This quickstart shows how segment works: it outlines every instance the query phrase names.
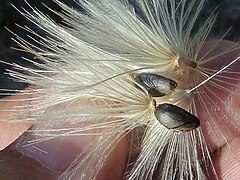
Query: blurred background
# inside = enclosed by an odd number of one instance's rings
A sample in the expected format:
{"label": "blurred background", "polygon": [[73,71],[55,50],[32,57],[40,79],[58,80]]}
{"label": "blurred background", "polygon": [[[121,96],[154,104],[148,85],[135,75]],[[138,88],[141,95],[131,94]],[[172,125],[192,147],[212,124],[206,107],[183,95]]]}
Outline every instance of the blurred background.
{"label": "blurred background", "polygon": [[[30,10],[29,8],[23,0],[0,0],[0,60],[8,62],[15,62],[21,64],[27,63],[20,58],[25,57],[31,58],[30,54],[14,50],[10,47],[18,47],[11,38],[15,36],[9,32],[6,28],[7,28],[18,35],[24,38],[26,37],[26,32],[17,26],[16,24],[22,25],[26,25],[32,28],[34,28],[32,24],[27,21],[17,10],[13,8],[12,4],[21,10],[21,7]],[[218,38],[231,27],[232,27],[231,31],[226,35],[225,39],[236,41],[240,40],[240,0],[207,0],[199,18],[200,23],[210,15],[213,10],[217,8],[218,15],[217,20],[211,33],[209,39],[214,39]],[[8,78],[8,76],[4,74],[6,68],[10,68],[9,66],[1,63],[0,66],[0,89],[22,89],[28,85],[21,83],[17,83]],[[41,4],[43,3],[55,10],[60,11],[60,7],[55,4],[52,0],[27,0],[30,5],[36,7],[43,12],[47,14],[57,22],[61,22],[61,19],[52,13],[48,10]],[[71,6],[76,6],[74,2],[70,0],[61,0]],[[132,3],[134,3],[134,0],[128,0]]]}

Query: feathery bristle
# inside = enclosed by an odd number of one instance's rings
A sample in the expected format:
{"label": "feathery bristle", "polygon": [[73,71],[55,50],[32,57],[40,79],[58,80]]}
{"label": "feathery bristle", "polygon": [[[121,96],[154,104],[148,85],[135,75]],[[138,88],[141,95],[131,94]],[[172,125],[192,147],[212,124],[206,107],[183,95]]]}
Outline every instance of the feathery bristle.
{"label": "feathery bristle", "polygon": [[[14,70],[8,70],[9,75],[17,80],[32,85],[27,89],[17,91],[28,98],[15,100],[27,102],[14,108],[11,113],[21,114],[21,118],[9,120],[47,124],[41,129],[32,130],[37,139],[26,144],[27,146],[61,136],[78,136],[89,134],[97,136],[85,153],[79,155],[59,179],[94,179],[103,166],[105,161],[109,154],[120,140],[136,128],[144,127],[143,138],[138,140],[141,144],[141,150],[136,160],[129,164],[130,168],[125,174],[126,179],[200,179],[206,179],[210,173],[216,174],[206,139],[206,127],[212,130],[215,135],[228,143],[216,118],[223,120],[234,125],[238,132],[240,127],[222,112],[220,105],[224,103],[218,92],[239,92],[239,73],[237,68],[223,68],[232,62],[218,62],[218,58],[239,48],[237,45],[233,45],[220,54],[211,54],[222,40],[215,41],[207,52],[201,54],[205,42],[216,18],[214,14],[210,15],[198,30],[193,30],[205,0],[182,0],[177,2],[169,0],[136,0],[134,6],[130,4],[125,0],[76,0],[82,10],[74,9],[59,1],[54,1],[64,10],[60,12],[52,11],[62,18],[64,26],[56,23],[43,13],[32,7],[32,13],[23,9],[18,11],[47,35],[40,36],[36,31],[26,27],[21,27],[31,34],[36,45],[16,35],[15,40],[22,49],[35,55],[41,62],[28,59],[24,59],[32,63],[34,67],[29,67],[13,64]],[[146,90],[136,87],[135,76],[141,72],[155,73],[173,80],[177,82],[178,86],[173,92],[162,97],[153,98],[157,104],[170,103],[178,106],[199,117],[201,124],[199,128],[188,132],[177,132],[162,125],[154,115],[154,104],[153,99]],[[65,122],[78,124],[78,126],[59,129],[53,127]],[[63,106],[61,110],[56,112],[54,107]],[[234,89],[227,89],[229,84]],[[204,111],[205,120],[201,119]],[[15,92],[8,91],[13,96]],[[207,79],[205,83],[200,83]],[[236,93],[236,98],[240,96]]]}

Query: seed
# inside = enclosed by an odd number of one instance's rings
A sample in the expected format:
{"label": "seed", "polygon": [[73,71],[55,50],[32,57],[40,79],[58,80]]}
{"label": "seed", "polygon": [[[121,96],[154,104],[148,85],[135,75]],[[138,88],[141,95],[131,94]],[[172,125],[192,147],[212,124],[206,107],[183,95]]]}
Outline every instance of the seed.
{"label": "seed", "polygon": [[169,104],[165,103],[157,106],[154,113],[158,121],[164,126],[169,129],[173,129],[179,131],[189,131],[195,129],[200,126],[200,122],[198,118],[192,114],[185,110],[179,107],[172,104]]}
{"label": "seed", "polygon": [[160,97],[165,95],[169,93],[174,89],[177,87],[177,83],[174,81],[163,76],[151,73],[141,73],[136,76],[135,79],[137,83],[146,89],[151,97]]}

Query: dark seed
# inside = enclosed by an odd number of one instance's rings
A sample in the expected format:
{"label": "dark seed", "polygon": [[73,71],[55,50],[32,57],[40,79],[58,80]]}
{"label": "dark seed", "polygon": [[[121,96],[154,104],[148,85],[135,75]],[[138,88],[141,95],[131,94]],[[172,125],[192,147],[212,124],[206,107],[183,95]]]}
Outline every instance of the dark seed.
{"label": "dark seed", "polygon": [[174,89],[177,87],[177,83],[174,81],[165,77],[156,74],[148,73],[142,73],[138,75],[137,75],[135,79],[137,83],[146,89],[151,97],[160,97],[165,95],[169,93]]}
{"label": "dark seed", "polygon": [[200,126],[200,122],[198,118],[192,114],[185,110],[179,107],[172,104],[170,104],[164,103],[166,104],[161,104],[156,107],[155,111],[155,115],[158,121],[164,126],[169,129],[173,129],[179,131],[189,131],[195,129]]}

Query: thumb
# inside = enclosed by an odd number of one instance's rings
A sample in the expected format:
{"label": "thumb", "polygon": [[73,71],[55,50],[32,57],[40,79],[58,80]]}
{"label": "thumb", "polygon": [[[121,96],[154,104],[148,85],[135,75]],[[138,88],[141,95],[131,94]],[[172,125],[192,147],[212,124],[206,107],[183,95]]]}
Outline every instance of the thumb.
{"label": "thumb", "polygon": [[[31,179],[36,176],[43,177],[48,177],[43,179],[57,179],[78,155],[84,152],[90,144],[90,143],[94,141],[94,136],[80,136],[62,137],[58,137],[45,141],[38,141],[35,136],[32,132],[36,129],[41,129],[40,125],[35,125],[37,126],[32,127],[29,132],[26,132],[21,136],[12,144],[6,149],[2,152],[2,156],[5,156],[9,158],[9,160],[5,162],[3,168],[11,167],[12,172],[17,172],[15,173],[11,173],[11,177],[14,179],[18,178],[20,172],[25,172],[27,173],[22,173],[23,179]],[[96,179],[102,179],[106,180],[117,179],[121,180],[124,173],[125,168],[127,159],[128,149],[128,145],[127,136],[120,141],[118,143],[114,149],[107,158],[105,162],[103,167],[99,173]],[[18,163],[13,163],[17,156],[18,160],[19,159]],[[0,156],[1,159],[1,153]]]}

